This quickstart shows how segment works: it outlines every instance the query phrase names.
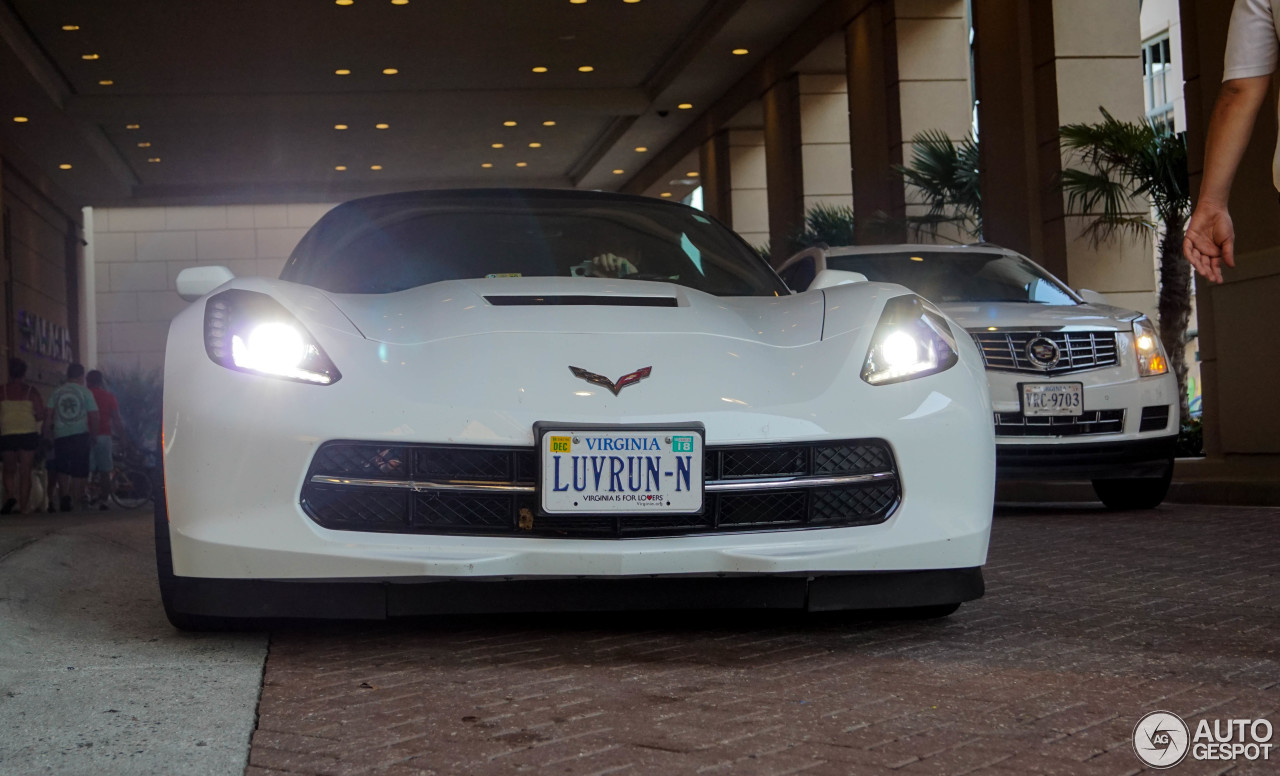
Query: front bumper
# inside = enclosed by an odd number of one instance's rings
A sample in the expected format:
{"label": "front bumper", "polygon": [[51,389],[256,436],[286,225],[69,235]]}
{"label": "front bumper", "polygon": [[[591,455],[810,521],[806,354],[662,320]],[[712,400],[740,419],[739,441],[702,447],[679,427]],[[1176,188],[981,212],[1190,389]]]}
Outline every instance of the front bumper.
{"label": "front bumper", "polygon": [[1108,479],[1152,478],[1165,476],[1169,472],[1175,450],[1176,436],[1096,443],[1076,443],[1053,445],[1028,445],[1006,444],[997,446],[997,477],[1002,480],[1039,479],[1083,480]]}

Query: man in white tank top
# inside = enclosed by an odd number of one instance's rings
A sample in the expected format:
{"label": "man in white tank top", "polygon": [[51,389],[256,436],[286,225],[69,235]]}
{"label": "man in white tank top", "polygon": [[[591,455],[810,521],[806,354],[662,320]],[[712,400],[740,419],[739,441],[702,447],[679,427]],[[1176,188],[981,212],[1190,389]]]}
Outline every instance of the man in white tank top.
{"label": "man in white tank top", "polygon": [[[1257,113],[1268,92],[1271,76],[1280,60],[1280,34],[1276,25],[1280,20],[1280,0],[1236,0],[1232,14],[1225,55],[1224,81],[1208,127],[1204,170],[1199,199],[1187,227],[1183,253],[1200,274],[1213,281],[1222,283],[1221,264],[1234,268],[1234,228],[1228,209],[1230,188],[1244,150],[1248,143]],[[1273,182],[1280,191],[1280,143],[1279,139],[1273,165]]]}

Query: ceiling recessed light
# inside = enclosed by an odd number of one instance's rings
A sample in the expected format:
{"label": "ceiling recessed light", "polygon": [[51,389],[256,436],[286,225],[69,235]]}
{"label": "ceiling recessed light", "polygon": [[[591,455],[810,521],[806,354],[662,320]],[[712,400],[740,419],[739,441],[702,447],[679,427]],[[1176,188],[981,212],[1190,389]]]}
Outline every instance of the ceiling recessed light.
{"label": "ceiling recessed light", "polygon": [[624,3],[632,4],[640,2],[642,0],[623,0]]}
{"label": "ceiling recessed light", "polygon": [[625,171],[622,169],[616,169],[612,170],[612,174],[619,175],[624,174]]}
{"label": "ceiling recessed light", "polygon": [[149,157],[147,160],[148,163],[159,163],[161,162],[161,158],[159,157]]}
{"label": "ceiling recessed light", "polygon": [[342,68],[335,70],[335,75],[344,76],[351,74],[351,69]]}
{"label": "ceiling recessed light", "polygon": [[389,129],[389,123],[377,123],[374,128],[380,130],[385,130]]}
{"label": "ceiling recessed light", "polygon": [[749,54],[749,50],[745,48],[734,48],[731,53],[735,55],[740,56]]}
{"label": "ceiling recessed light", "polygon": [[409,2],[409,0],[391,0],[393,5],[407,5]]}
{"label": "ceiling recessed light", "polygon": [[644,153],[648,151],[649,150],[647,147],[643,146],[639,146],[635,148],[635,151],[639,153]]}
{"label": "ceiling recessed light", "polygon": [[688,110],[694,108],[693,104],[689,103],[681,103],[677,105],[677,109],[684,110]]}
{"label": "ceiling recessed light", "polygon": [[349,6],[354,4],[354,0],[335,0],[335,4],[341,6]]}
{"label": "ceiling recessed light", "polygon": [[334,167],[335,172],[336,171],[345,171],[348,169],[347,166],[343,165],[338,165]]}
{"label": "ceiling recessed light", "polygon": [[585,65],[578,67],[578,71],[585,73],[589,72],[593,72],[595,68],[590,65]]}
{"label": "ceiling recessed light", "polygon": [[63,163],[58,165],[59,169],[64,170],[68,170],[72,169],[72,165],[67,163]]}
{"label": "ceiling recessed light", "polygon": [[551,127],[556,125],[556,121],[552,120],[548,120],[543,122],[542,123],[543,126]]}
{"label": "ceiling recessed light", "polygon": [[513,120],[508,120],[503,122],[503,126],[509,127],[513,127],[517,126],[517,122]]}
{"label": "ceiling recessed light", "polygon": [[529,148],[534,148],[534,149],[543,147],[541,146],[543,145],[539,142],[533,142],[529,143]]}
{"label": "ceiling recessed light", "polygon": [[589,0],[570,0],[568,1],[572,4],[584,4]]}
{"label": "ceiling recessed light", "polygon": [[100,55],[95,53],[89,54],[82,54],[81,57],[83,60],[87,60],[91,61],[100,59]]}
{"label": "ceiling recessed light", "polygon": [[152,143],[148,141],[137,142],[137,148],[148,148],[152,146]]}
{"label": "ceiling recessed light", "polygon": [[135,130],[140,129],[140,124],[134,123],[132,124],[127,124],[126,127],[127,130]]}
{"label": "ceiling recessed light", "polygon": [[76,31],[80,30],[80,25],[68,24],[66,25],[62,25],[61,29],[64,31]]}
{"label": "ceiling recessed light", "polygon": [[672,192],[663,192],[659,195],[664,198],[668,198],[672,196]]}
{"label": "ceiling recessed light", "polygon": [[521,168],[529,166],[527,162],[518,162],[517,161],[516,166]]}
{"label": "ceiling recessed light", "polygon": [[492,168],[494,164],[486,162],[481,164],[481,168],[487,168],[485,169]]}
{"label": "ceiling recessed light", "polygon": [[548,68],[544,66],[536,66],[532,68],[532,72],[537,73],[548,73]]}
{"label": "ceiling recessed light", "polygon": [[101,86],[109,86],[114,85],[114,81],[110,79],[104,79],[97,82]]}
{"label": "ceiling recessed light", "polygon": [[12,120],[16,123],[25,123],[29,122],[29,118],[25,116],[14,116]]}
{"label": "ceiling recessed light", "polygon": [[370,166],[370,169],[374,171],[379,171],[383,169],[383,166],[379,164],[375,164]]}
{"label": "ceiling recessed light", "polygon": [[504,148],[504,144],[502,143],[495,143],[490,146],[495,149],[499,149]]}
{"label": "ceiling recessed light", "polygon": [[686,173],[686,177],[693,178],[695,178],[699,176],[699,172],[697,171],[690,171]]}
{"label": "ceiling recessed light", "polygon": [[394,75],[399,73],[398,68],[384,68],[382,71],[383,74],[388,75]]}
{"label": "ceiling recessed light", "polygon": [[345,124],[335,124],[333,128],[336,130],[347,130],[349,127]]}

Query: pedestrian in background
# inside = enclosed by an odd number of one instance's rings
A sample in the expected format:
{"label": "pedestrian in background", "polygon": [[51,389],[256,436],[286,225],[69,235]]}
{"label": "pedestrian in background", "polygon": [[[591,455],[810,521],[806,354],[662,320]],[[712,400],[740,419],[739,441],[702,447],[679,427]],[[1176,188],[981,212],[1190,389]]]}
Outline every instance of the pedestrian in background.
{"label": "pedestrian in background", "polygon": [[9,379],[0,395],[0,449],[3,461],[4,502],[0,507],[0,514],[10,514],[15,508],[24,513],[29,511],[32,481],[33,459],[40,441],[41,424],[45,416],[45,408],[39,390],[24,381],[28,366],[21,358],[10,358],[8,364]]}
{"label": "pedestrian in background", "polygon": [[54,440],[54,458],[50,468],[56,475],[50,486],[50,512],[56,504],[65,512],[71,510],[73,502],[83,498],[89,472],[89,461],[93,440],[90,429],[97,429],[99,421],[97,406],[93,395],[84,384],[85,371],[83,365],[73,362],[67,369],[67,381],[56,389],[51,396],[45,423],[46,433],[52,432]]}
{"label": "pedestrian in background", "polygon": [[[1258,111],[1269,91],[1270,78],[1280,60],[1280,0],[1235,0],[1226,46],[1224,80],[1207,130],[1205,163],[1199,198],[1186,230],[1183,253],[1200,274],[1213,281],[1222,283],[1222,265],[1234,267],[1235,230],[1228,208],[1231,185],[1250,137]],[[1273,182],[1280,191],[1280,141],[1279,137],[1273,164]]]}
{"label": "pedestrian in background", "polygon": [[96,499],[99,510],[108,510],[107,498],[111,487],[110,476],[114,468],[113,455],[113,432],[123,438],[125,434],[125,427],[115,395],[105,387],[105,380],[102,372],[95,369],[86,374],[86,386],[93,395],[98,411],[98,423],[89,430],[94,436],[93,446],[90,456],[89,476],[93,487],[91,491],[97,495]]}

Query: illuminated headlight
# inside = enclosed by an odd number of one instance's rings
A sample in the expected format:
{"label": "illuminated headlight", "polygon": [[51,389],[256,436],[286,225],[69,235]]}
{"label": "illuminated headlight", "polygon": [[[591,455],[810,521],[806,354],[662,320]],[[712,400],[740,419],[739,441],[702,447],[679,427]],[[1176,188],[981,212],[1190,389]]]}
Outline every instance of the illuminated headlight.
{"label": "illuminated headlight", "polygon": [[873,385],[890,384],[941,372],[958,362],[956,342],[946,322],[939,313],[918,296],[904,295],[889,300],[875,329],[861,375],[863,380]]}
{"label": "illuminated headlight", "polygon": [[341,376],[336,367],[297,319],[269,295],[243,290],[229,290],[211,297],[206,303],[204,334],[206,351],[214,362],[231,369],[308,383],[326,385],[337,381]]}
{"label": "illuminated headlight", "polygon": [[1133,324],[1134,340],[1139,374],[1144,377],[1165,374],[1168,370],[1167,360],[1153,324],[1149,318],[1144,316],[1135,320]]}

